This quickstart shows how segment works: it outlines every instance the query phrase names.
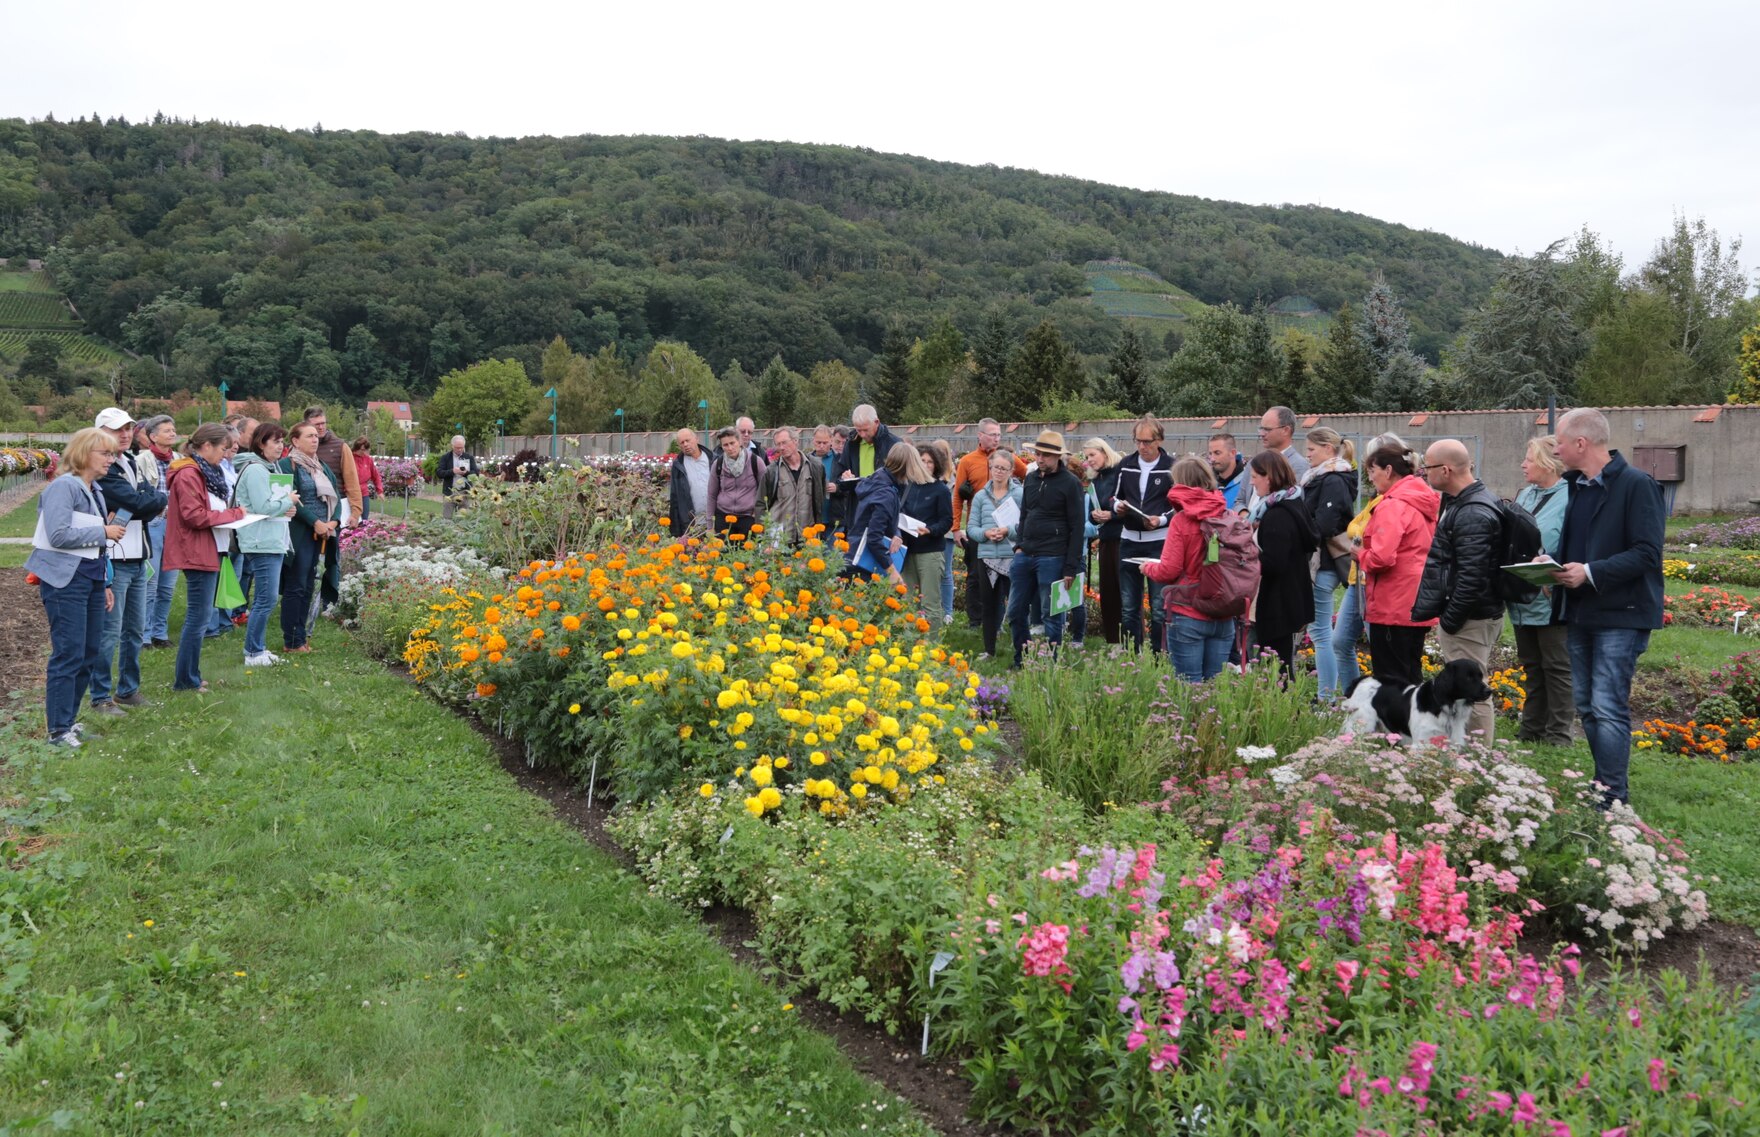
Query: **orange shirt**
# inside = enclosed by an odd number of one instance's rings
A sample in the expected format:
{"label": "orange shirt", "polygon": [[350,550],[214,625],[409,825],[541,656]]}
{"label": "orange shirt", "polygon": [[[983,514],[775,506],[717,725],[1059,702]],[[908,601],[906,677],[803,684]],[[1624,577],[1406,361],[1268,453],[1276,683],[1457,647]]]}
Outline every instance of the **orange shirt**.
{"label": "orange shirt", "polygon": [[[969,486],[973,494],[989,482],[989,455],[978,449],[963,456],[956,465],[954,488],[955,500],[956,528],[963,530],[968,522],[969,499],[962,497],[960,490]],[[1025,478],[1029,466],[1018,453],[1015,457],[1014,478]]]}

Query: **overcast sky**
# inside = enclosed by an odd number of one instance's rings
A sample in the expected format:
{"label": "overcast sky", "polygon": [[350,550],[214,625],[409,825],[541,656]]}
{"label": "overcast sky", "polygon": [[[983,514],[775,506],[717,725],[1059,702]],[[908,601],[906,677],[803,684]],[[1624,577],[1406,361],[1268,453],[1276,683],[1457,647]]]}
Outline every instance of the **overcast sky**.
{"label": "overcast sky", "polygon": [[1760,260],[1760,110],[1750,53],[1760,30],[1760,2],[1525,2],[1239,3],[1115,0],[1072,4],[870,3],[429,3],[163,3],[0,0],[0,22],[12,47],[0,75],[0,116],[171,115],[288,126],[497,134],[667,134],[840,143],[961,162],[1019,166],[1116,184],[1255,203],[1317,203],[1440,232],[1507,252],[1532,252],[1589,224],[1636,269],[1681,211],[1754,243],[1741,256],[1750,273]]}

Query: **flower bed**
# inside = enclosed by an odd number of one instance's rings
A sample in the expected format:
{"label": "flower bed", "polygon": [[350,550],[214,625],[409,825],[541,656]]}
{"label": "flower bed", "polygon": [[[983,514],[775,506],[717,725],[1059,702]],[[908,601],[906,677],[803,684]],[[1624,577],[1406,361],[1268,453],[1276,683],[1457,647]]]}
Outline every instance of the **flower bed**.
{"label": "flower bed", "polygon": [[1700,546],[1744,549],[1760,551],[1760,516],[1749,516],[1726,522],[1708,523],[1685,528],[1671,536],[1670,545],[1692,547]]}
{"label": "flower bed", "polygon": [[1664,597],[1664,621],[1666,625],[1726,628],[1733,627],[1738,614],[1742,615],[1741,631],[1748,635],[1755,624],[1746,615],[1753,607],[1753,602],[1747,597],[1718,587],[1706,586],[1681,595]]}
{"label": "flower bed", "polygon": [[1664,578],[1740,587],[1760,587],[1760,553],[1703,547],[1682,549],[1670,547],[1663,563]]}
{"label": "flower bed", "polygon": [[0,447],[0,476],[16,476],[40,472],[51,478],[60,456],[59,450],[41,445],[27,446],[10,446]]}
{"label": "flower bed", "polygon": [[529,745],[535,761],[559,762],[586,776],[600,757],[621,801],[646,801],[690,783],[712,795],[733,770],[745,808],[758,816],[782,808],[785,792],[798,785],[817,814],[832,816],[908,797],[939,778],[934,768],[944,754],[972,751],[993,732],[969,702],[980,681],[963,661],[922,638],[928,622],[905,614],[897,592],[885,585],[836,581],[815,537],[798,552],[694,542],[688,547],[648,541],[524,567],[503,591],[445,589],[403,651],[415,678],[453,700],[471,699]]}

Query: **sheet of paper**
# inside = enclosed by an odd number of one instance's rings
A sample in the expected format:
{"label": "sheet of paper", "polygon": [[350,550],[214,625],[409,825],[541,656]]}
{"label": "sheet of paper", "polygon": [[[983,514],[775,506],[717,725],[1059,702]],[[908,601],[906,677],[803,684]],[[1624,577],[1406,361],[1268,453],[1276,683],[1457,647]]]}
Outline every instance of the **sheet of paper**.
{"label": "sheet of paper", "polygon": [[1066,587],[1061,579],[1052,582],[1049,613],[1055,615],[1071,611],[1085,603],[1084,591],[1086,582],[1086,572],[1076,574],[1071,583]]}
{"label": "sheet of paper", "polygon": [[926,523],[908,514],[901,512],[898,517],[898,526],[901,532],[916,536],[926,533],[928,527]]}
{"label": "sheet of paper", "polygon": [[1010,497],[1006,499],[993,510],[992,526],[1003,528],[1011,528],[1019,524],[1020,518],[1020,507],[1014,498]]}
{"label": "sheet of paper", "polygon": [[1122,563],[1133,565],[1140,569],[1151,564],[1159,563],[1159,558],[1151,557],[1132,557],[1121,559]]}
{"label": "sheet of paper", "polygon": [[247,513],[245,516],[236,521],[214,526],[215,530],[226,529],[235,530],[265,519],[268,515]]}

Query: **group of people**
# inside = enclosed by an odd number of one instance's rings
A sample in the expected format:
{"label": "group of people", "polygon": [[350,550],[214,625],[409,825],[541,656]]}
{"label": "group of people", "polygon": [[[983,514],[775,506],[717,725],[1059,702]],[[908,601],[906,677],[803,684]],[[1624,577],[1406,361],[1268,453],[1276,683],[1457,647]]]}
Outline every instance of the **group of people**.
{"label": "group of people", "polygon": [[[168,623],[177,577],[185,581],[186,609],[174,663],[173,691],[207,692],[200,665],[205,642],[242,626],[244,666],[267,668],[283,660],[268,648],[269,620],[280,603],[281,653],[307,653],[311,605],[333,602],[338,592],[340,529],[352,519],[365,519],[379,478],[364,438],[350,445],[329,430],[326,409],[315,405],[291,428],[238,415],[198,426],[180,446],[174,422],[164,415],[137,422],[122,408],[107,408],[69,441],[61,457],[58,477],[42,492],[27,570],[39,588],[52,641],[44,699],[50,744],[78,747],[83,729],[78,716],[89,695],[91,714],[116,717],[151,704],[141,689],[141,651],[170,645]],[[222,580],[242,605],[216,606]]]}
{"label": "group of people", "polygon": [[[711,455],[688,428],[677,433],[669,499],[670,532],[680,539],[695,530],[797,543],[813,523],[845,535],[849,573],[879,574],[905,587],[920,614],[954,620],[954,551],[964,556],[966,616],[991,656],[1006,623],[1016,666],[1035,635],[1061,645],[1066,621],[1077,643],[1086,635],[1087,604],[1054,605],[1052,590],[1086,580],[1096,594],[1103,639],[1164,653],[1181,677],[1200,682],[1257,651],[1274,654],[1288,675],[1304,638],[1312,645],[1320,698],[1338,701],[1362,673],[1357,649],[1367,639],[1372,674],[1385,684],[1418,685],[1431,628],[1443,661],[1471,658],[1487,672],[1507,617],[1528,682],[1519,738],[1566,744],[1579,717],[1608,797],[1626,800],[1631,671],[1662,616],[1663,501],[1657,483],[1610,449],[1606,416],[1585,407],[1562,415],[1555,435],[1532,440],[1521,464],[1523,486],[1512,504],[1500,501],[1478,476],[1466,444],[1438,439],[1421,457],[1394,433],[1370,439],[1360,462],[1353,443],[1326,426],[1308,430],[1298,446],[1296,414],[1285,406],[1266,410],[1250,457],[1226,431],[1211,435],[1205,455],[1169,455],[1164,426],[1150,414],[1135,421],[1128,455],[1097,436],[1071,452],[1060,433],[1046,429],[1019,455],[1002,446],[1003,427],[988,417],[977,424],[976,448],[956,460],[946,441],[902,442],[867,405],[855,407],[849,427],[776,428],[766,450],[747,417],[715,433]],[[1258,566],[1257,590],[1242,618],[1217,618],[1195,604],[1194,583],[1214,551],[1217,522],[1232,516],[1250,525]],[[1526,599],[1511,599],[1503,585],[1509,508],[1527,513],[1541,533],[1541,555],[1557,562],[1551,586]],[[1485,743],[1494,738],[1495,716],[1488,700],[1474,707],[1471,727]]]}

